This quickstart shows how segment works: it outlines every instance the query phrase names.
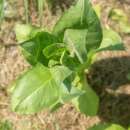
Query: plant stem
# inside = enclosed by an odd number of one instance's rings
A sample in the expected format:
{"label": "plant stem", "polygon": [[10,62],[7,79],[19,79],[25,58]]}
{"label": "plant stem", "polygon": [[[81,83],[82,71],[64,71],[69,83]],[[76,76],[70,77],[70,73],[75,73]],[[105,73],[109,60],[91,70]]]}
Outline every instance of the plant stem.
{"label": "plant stem", "polygon": [[91,65],[94,61],[95,60],[96,52],[97,51],[93,50],[92,51],[88,53],[87,60],[84,64],[83,63],[78,72],[79,74],[86,73],[89,69]]}

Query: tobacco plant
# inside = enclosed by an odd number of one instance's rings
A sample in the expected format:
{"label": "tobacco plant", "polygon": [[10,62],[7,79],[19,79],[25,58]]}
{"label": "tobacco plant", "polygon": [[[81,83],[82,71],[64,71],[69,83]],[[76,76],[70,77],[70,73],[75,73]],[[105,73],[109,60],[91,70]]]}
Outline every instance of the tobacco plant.
{"label": "tobacco plant", "polygon": [[[16,29],[16,35],[20,44],[23,54],[27,60],[31,64],[31,68],[17,79],[13,86],[12,93],[12,98],[11,102],[13,111],[23,114],[33,114],[42,110],[46,109],[51,111],[55,110],[67,102],[71,102],[81,113],[92,116],[96,114],[98,109],[99,99],[96,94],[88,83],[86,78],[86,74],[96,58],[98,52],[106,50],[120,50],[124,49],[120,37],[115,32],[110,29],[104,29],[102,30],[100,22],[97,15],[92,7],[90,0],[78,0],[76,4],[66,11],[63,15],[58,21],[51,32],[44,31],[40,29],[25,25]],[[103,40],[101,39],[103,35]]]}

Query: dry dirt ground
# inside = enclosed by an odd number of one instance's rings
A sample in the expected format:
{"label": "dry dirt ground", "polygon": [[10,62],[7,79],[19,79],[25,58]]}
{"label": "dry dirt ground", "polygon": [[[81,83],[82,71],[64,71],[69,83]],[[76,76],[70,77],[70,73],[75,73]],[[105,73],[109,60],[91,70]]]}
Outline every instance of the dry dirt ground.
{"label": "dry dirt ground", "polygon": [[[102,121],[102,122],[106,121],[113,122],[121,124],[125,126],[130,125],[130,82],[127,78],[127,75],[130,70],[130,46],[129,48],[130,40],[130,35],[121,34],[126,47],[128,51],[112,52],[103,52],[98,55],[98,59],[94,64],[87,77],[91,85],[100,97],[100,108],[97,116],[93,117],[86,117],[75,110],[71,104],[67,104],[55,112],[54,113],[42,112],[35,115],[26,116],[18,115],[10,110],[10,93],[8,92],[9,88],[8,86],[24,71],[30,66],[25,60],[21,54],[18,47],[14,46],[9,46],[9,44],[16,43],[14,31],[14,27],[17,22],[22,22],[23,24],[25,20],[24,13],[24,9],[22,0],[10,2],[7,6],[6,18],[1,26],[0,31],[0,121],[7,120],[13,123],[14,130],[85,130],[91,126],[97,123]],[[110,26],[112,22],[108,20],[107,16],[111,7],[116,8],[122,8],[129,16],[130,8],[130,0],[93,0],[93,4],[100,3],[102,8],[102,23],[105,24],[109,22]],[[57,0],[56,6],[52,7],[53,15],[47,7],[44,12],[43,22],[45,26],[52,27],[55,23],[59,16],[66,7],[70,6],[71,0],[63,1]],[[30,16],[31,16],[32,23],[37,25],[37,15],[34,9],[30,8],[31,12]]]}

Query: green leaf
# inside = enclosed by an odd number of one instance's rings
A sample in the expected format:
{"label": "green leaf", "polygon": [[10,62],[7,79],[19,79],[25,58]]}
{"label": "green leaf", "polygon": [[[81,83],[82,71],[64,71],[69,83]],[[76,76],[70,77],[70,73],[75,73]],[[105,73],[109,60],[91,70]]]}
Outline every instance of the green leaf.
{"label": "green leaf", "polygon": [[38,62],[40,62],[44,64],[45,65],[49,64],[48,63],[48,61],[45,56],[44,57],[42,50],[43,52],[43,49],[52,44],[56,42],[58,42],[57,38],[54,36],[46,32],[41,32],[39,33],[32,39],[21,44],[21,45],[23,49],[23,53],[26,58],[29,62],[30,63],[33,65],[34,65]]}
{"label": "green leaf", "polygon": [[83,63],[85,60],[86,62],[87,55],[87,51],[86,46],[87,48],[87,43],[89,43],[89,41],[85,41],[88,39],[86,39],[87,35],[87,29],[81,30],[67,29],[65,32],[64,38],[64,42],[67,43],[68,48],[71,55],[74,56],[76,55],[80,62]]}
{"label": "green leaf", "polygon": [[94,9],[99,19],[101,18],[101,9],[102,11],[101,6],[100,4],[97,4],[93,6]]}
{"label": "green leaf", "polygon": [[41,29],[33,26],[29,24],[16,24],[15,29],[16,38],[18,42],[23,42],[33,38],[34,37],[35,37],[38,32],[43,31]]}
{"label": "green leaf", "polygon": [[98,17],[92,7],[90,0],[78,0],[77,4],[74,6],[73,6],[67,11],[64,14],[60,19],[55,26],[53,30],[53,34],[55,34],[57,36],[61,37],[61,39],[63,39],[65,30],[68,29],[85,29],[89,30],[87,32],[86,41],[88,41],[88,44],[86,45],[90,45],[87,48],[95,47],[96,49],[99,46],[102,39],[102,31]]}
{"label": "green leaf", "polygon": [[62,88],[62,102],[67,102],[73,100],[73,99],[82,95],[86,92],[84,91],[79,89],[73,86],[71,86],[71,90],[69,92],[67,87],[66,84],[64,84],[64,86]]}
{"label": "green leaf", "polygon": [[84,91],[79,89],[75,87],[74,86],[73,82],[74,78],[74,74],[72,72],[63,82],[60,87],[60,100],[54,107],[53,106],[51,110],[53,111],[60,107],[62,105],[67,102],[69,102],[73,99],[77,97],[78,97],[84,93]]}
{"label": "green leaf", "polygon": [[62,105],[67,102],[69,102],[73,99],[80,96],[80,95],[84,94],[84,91],[79,89],[75,87],[74,88],[73,81],[74,80],[73,77],[74,76],[73,73],[67,77],[63,82],[61,85],[61,102],[59,102],[50,110],[54,111]]}
{"label": "green leaf", "polygon": [[48,67],[51,67],[49,68],[56,66],[57,65],[61,65],[60,61],[54,60],[55,59],[50,59],[48,63]]}
{"label": "green leaf", "polygon": [[59,102],[56,104],[54,104],[56,105],[51,108],[51,112],[54,112],[58,109],[63,106],[63,104]]}
{"label": "green leaf", "polygon": [[96,115],[98,110],[99,103],[99,99],[97,95],[96,94],[86,82],[85,83],[81,82],[80,84],[81,88],[85,91],[85,93],[76,98],[72,100],[73,105],[74,104],[77,109],[78,110],[82,113],[84,113],[87,117],[87,115],[92,116]]}
{"label": "green leaf", "polygon": [[15,89],[13,93],[12,100],[12,110],[23,114],[30,114],[35,113],[42,110],[46,108],[49,109],[53,108],[57,103],[61,101],[61,92],[62,88],[61,87],[65,78],[66,79],[71,73],[71,71],[65,67],[63,66],[57,66],[50,69],[40,64],[38,64],[35,66],[24,75],[17,83]]}
{"label": "green leaf", "polygon": [[60,61],[62,62],[60,63],[68,67],[70,70],[77,71],[80,65],[80,63],[77,58],[78,57],[72,57],[68,52],[64,52],[61,57]]}
{"label": "green leaf", "polygon": [[104,29],[103,32],[103,40],[101,44],[99,49],[97,49],[98,51],[113,50],[124,50],[125,49],[123,45],[122,40],[118,33],[117,33],[111,29]]}
{"label": "green leaf", "polygon": [[101,124],[96,125],[89,129],[87,130],[126,130],[124,128],[119,125],[115,124],[111,124],[101,123],[103,124],[99,123]]}
{"label": "green leaf", "polygon": [[65,45],[62,43],[55,43],[51,45],[50,45],[45,48],[44,47],[43,53],[46,57],[46,58],[50,59],[49,58],[55,57],[59,56],[57,57],[61,57],[62,54],[66,49]]}

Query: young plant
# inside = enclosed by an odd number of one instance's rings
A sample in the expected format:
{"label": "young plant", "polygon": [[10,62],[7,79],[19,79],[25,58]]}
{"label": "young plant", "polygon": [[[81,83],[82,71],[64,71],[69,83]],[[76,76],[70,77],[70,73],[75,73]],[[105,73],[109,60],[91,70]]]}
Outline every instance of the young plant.
{"label": "young plant", "polygon": [[[99,101],[98,97],[89,85],[86,78],[86,73],[93,62],[97,53],[97,52],[105,50],[118,50],[123,49],[122,44],[118,36],[111,30],[107,30],[103,33],[109,32],[108,35],[104,35],[103,42],[102,41],[102,29],[98,17],[92,7],[90,0],[79,0],[76,4],[66,11],[56,24],[52,32],[38,31],[34,33],[27,31],[25,39],[24,40],[22,36],[18,36],[22,33],[19,33],[15,36],[19,37],[18,41],[22,41],[21,46],[22,51],[28,62],[33,66],[26,72],[17,80],[13,86],[12,103],[12,110],[19,113],[24,114],[32,114],[40,111],[46,109],[53,111],[55,110],[67,102],[72,102],[79,112],[92,116],[97,113]],[[31,35],[31,39],[28,39],[28,35],[30,37],[30,34],[36,34],[32,36]],[[110,36],[113,36],[112,40]],[[115,38],[113,35],[116,35]],[[114,33],[111,35],[109,34]]]}

